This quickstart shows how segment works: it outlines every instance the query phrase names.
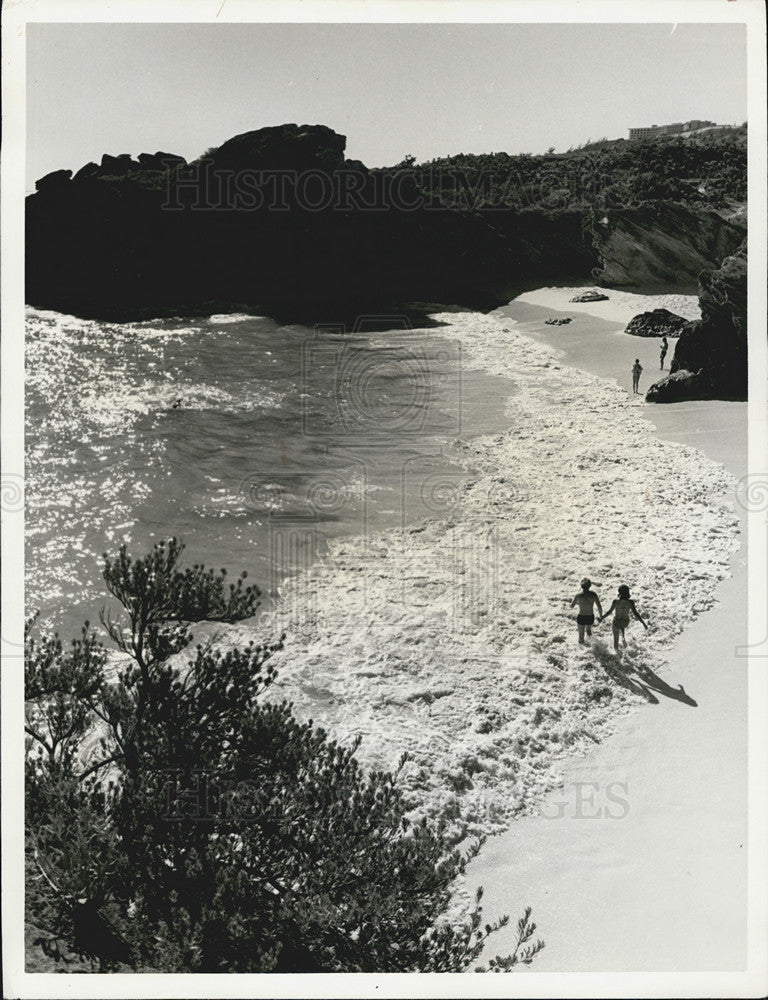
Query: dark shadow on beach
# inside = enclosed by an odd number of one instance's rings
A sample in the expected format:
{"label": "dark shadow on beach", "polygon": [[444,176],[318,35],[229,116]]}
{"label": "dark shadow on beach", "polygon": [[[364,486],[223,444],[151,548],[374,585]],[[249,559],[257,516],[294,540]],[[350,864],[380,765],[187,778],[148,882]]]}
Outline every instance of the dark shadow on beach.
{"label": "dark shadow on beach", "polygon": [[661,678],[647,665],[634,662],[631,654],[624,650],[620,656],[603,644],[594,644],[592,650],[596,661],[615,683],[646,699],[650,704],[659,704],[659,699],[656,694],[679,701],[692,707],[697,707],[697,702],[685,692],[682,684],[675,688]]}
{"label": "dark shadow on beach", "polygon": [[638,665],[635,669],[636,674],[640,677],[643,683],[648,687],[671,699],[679,701],[692,707],[698,707],[698,703],[684,691],[683,684],[673,687],[666,682],[645,665]]}
{"label": "dark shadow on beach", "polygon": [[610,659],[606,658],[602,665],[606,673],[617,684],[644,698],[651,704],[658,704],[659,700],[645,685],[630,678],[621,668],[621,663],[615,656]]}

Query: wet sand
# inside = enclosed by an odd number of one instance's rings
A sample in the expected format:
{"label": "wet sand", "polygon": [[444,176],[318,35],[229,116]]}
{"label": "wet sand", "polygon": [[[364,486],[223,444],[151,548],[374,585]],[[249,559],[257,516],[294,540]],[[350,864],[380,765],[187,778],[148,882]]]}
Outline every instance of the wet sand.
{"label": "wet sand", "polygon": [[[615,732],[581,759],[565,762],[560,787],[545,798],[537,815],[520,819],[508,832],[492,839],[471,868],[470,886],[484,884],[486,913],[509,912],[514,920],[524,905],[531,905],[546,948],[536,959],[533,972],[740,970],[746,966],[747,838],[747,659],[736,651],[747,642],[745,517],[734,496],[734,508],[741,520],[742,544],[731,560],[731,577],[716,586],[716,607],[697,618],[673,646],[661,685],[649,685],[641,670],[616,673],[617,678],[649,687],[652,698],[646,706],[620,719]],[[499,312],[518,320],[518,330],[564,351],[564,363],[587,372],[629,383],[628,370],[635,356],[654,377],[658,368],[658,340],[624,336],[621,325],[582,314],[566,327],[548,327],[542,321],[566,295],[546,296],[542,289],[534,306],[517,302]],[[646,404],[638,397],[638,413],[654,423],[661,438],[695,446],[739,478],[747,472],[746,403],[700,402],[660,405]],[[491,951],[504,954],[514,940],[509,927],[494,937]],[[679,588],[684,593],[689,567],[680,565]],[[608,589],[601,596],[605,605],[615,595]]]}

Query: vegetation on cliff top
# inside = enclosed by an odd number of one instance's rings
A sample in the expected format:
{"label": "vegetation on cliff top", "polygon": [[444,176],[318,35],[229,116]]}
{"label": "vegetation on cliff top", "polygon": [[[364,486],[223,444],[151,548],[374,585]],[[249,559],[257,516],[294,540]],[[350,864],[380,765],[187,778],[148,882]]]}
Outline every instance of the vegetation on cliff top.
{"label": "vegetation on cliff top", "polygon": [[632,142],[623,140],[593,144],[563,153],[510,155],[506,153],[460,154],[417,164],[412,156],[387,171],[410,170],[422,189],[438,197],[441,203],[454,207],[466,207],[470,198],[475,207],[488,206],[555,209],[595,206],[608,208],[635,207],[650,201],[668,200],[687,205],[723,208],[747,201],[747,171],[746,126],[685,138],[672,136]]}
{"label": "vegetation on cliff top", "polygon": [[[561,153],[531,154],[457,154],[419,163],[411,154],[395,165],[371,170],[373,174],[397,175],[410,172],[419,190],[449,208],[503,207],[556,209],[595,206],[620,208],[638,206],[649,201],[670,200],[686,205],[724,208],[747,201],[747,125],[720,129],[689,137],[662,136],[646,140],[603,140]],[[127,154],[103,157],[101,166],[89,163],[75,174],[75,181],[97,179],[108,184],[124,182],[151,190],[166,189],[168,167],[181,181],[194,175],[200,165],[210,161],[217,169],[241,168],[249,165],[263,169],[320,169],[331,171],[352,167],[367,173],[360,161],[343,160],[345,138],[322,126],[300,126],[319,133],[322,141],[292,145],[284,140],[285,131],[297,126],[276,126],[234,137],[219,147],[209,147],[199,159],[187,165],[182,158],[167,153],[143,154],[135,161]],[[68,171],[58,171],[48,177],[61,182],[67,179]]]}

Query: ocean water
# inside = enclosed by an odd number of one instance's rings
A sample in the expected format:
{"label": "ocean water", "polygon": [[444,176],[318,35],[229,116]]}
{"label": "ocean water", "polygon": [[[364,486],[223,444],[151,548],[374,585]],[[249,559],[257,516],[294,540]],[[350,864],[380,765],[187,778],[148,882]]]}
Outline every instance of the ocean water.
{"label": "ocean water", "polygon": [[268,318],[241,315],[112,324],[28,308],[26,326],[26,450],[27,607],[66,634],[77,632],[84,619],[94,622],[105,597],[100,558],[126,542],[131,555],[141,555],[158,539],[175,535],[185,541],[187,560],[248,573],[270,603],[285,578],[305,571],[334,538],[371,533],[421,518],[464,474],[456,460],[457,441],[499,424],[511,382],[465,369],[460,343],[428,330],[414,332],[395,316],[391,332],[369,333],[363,320],[357,332],[279,325]]}
{"label": "ocean water", "polygon": [[[30,310],[27,323],[27,603],[67,634],[105,601],[97,557],[124,542],[138,555],[156,539],[175,534],[185,539],[189,561],[248,570],[267,598],[258,621],[211,629],[221,646],[288,633],[273,693],[344,741],[363,737],[359,755],[364,764],[394,768],[405,750],[411,757],[401,777],[413,810],[453,815],[457,834],[501,830],[559,782],[564,758],[595,745],[628,710],[682,694],[665,658],[677,634],[715,603],[715,591],[739,542],[734,478],[692,446],[659,440],[639,398],[631,399],[615,382],[566,367],[560,354],[520,333],[513,319],[470,313],[440,314],[438,328],[376,332],[280,327],[268,319],[242,316],[114,325]],[[633,626],[621,661],[612,656],[610,625],[599,626],[591,646],[578,647],[570,600],[587,574],[607,609],[619,584],[627,583],[650,629]]]}

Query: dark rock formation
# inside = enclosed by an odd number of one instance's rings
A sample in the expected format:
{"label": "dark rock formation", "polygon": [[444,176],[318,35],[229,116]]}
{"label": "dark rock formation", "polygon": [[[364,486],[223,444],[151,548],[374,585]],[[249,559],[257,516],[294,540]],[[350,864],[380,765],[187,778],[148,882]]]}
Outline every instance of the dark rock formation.
{"label": "dark rock formation", "polygon": [[186,165],[186,161],[183,157],[173,154],[159,151],[153,154],[141,153],[138,157],[138,162],[142,168],[151,170],[166,171],[173,168]]}
{"label": "dark rock formation", "polygon": [[170,153],[158,152],[153,154],[141,153],[135,161],[128,153],[115,156],[103,154],[100,165],[90,161],[75,173],[73,180],[77,183],[89,181],[96,178],[107,179],[121,179],[132,178],[138,174],[145,175],[149,172],[166,174],[169,170],[187,165],[183,157]]}
{"label": "dark rock formation", "polygon": [[[442,203],[435,188],[421,187],[413,171],[399,168],[368,170],[363,163],[344,159],[345,137],[324,126],[287,124],[240,134],[191,164],[166,153],[110,156],[81,168],[73,181],[65,171],[40,182],[37,192],[26,199],[27,301],[33,305],[95,318],[125,320],[172,314],[204,314],[228,309],[234,303],[284,319],[308,322],[349,322],[358,314],[391,313],[395,304],[419,301],[491,310],[523,291],[546,283],[584,284],[605,255],[606,240],[596,239],[592,209],[529,207],[481,203],[481,208]],[[624,211],[622,225],[641,235],[644,208]],[[663,229],[664,220],[655,220],[654,233]]]}
{"label": "dark rock formation", "polygon": [[702,270],[717,268],[723,258],[737,249],[746,232],[746,216],[732,215],[728,218],[716,210],[703,207],[694,208],[670,202],[662,202],[609,211],[595,220],[592,235],[601,264],[593,273],[593,279],[608,286],[620,286],[672,284],[678,287],[695,284]]}
{"label": "dark rock formation", "polygon": [[648,401],[663,402],[695,398],[746,399],[747,393],[747,245],[745,239],[735,254],[725,258],[718,270],[702,272],[699,278],[699,294],[702,319],[686,325],[678,340],[670,368],[671,375],[651,386],[646,396]]}
{"label": "dark rock formation", "polygon": [[36,181],[36,191],[41,192],[49,193],[59,191],[68,183],[72,176],[72,170],[57,170],[48,174]]}
{"label": "dark rock formation", "polygon": [[99,176],[101,169],[97,163],[90,162],[86,164],[75,173],[73,180],[76,182],[80,182],[94,177]]}
{"label": "dark rock formation", "polygon": [[601,301],[610,299],[608,295],[599,292],[595,290],[590,290],[574,297],[570,299],[571,302],[580,303]]}
{"label": "dark rock formation", "polygon": [[597,262],[583,212],[500,209],[469,211],[431,204],[418,189],[410,172],[368,171],[362,163],[344,160],[345,138],[324,126],[288,125],[238,135],[196,163],[155,170],[164,154],[109,157],[78,172],[78,181],[39,191],[27,199],[27,302],[38,307],[117,321],[164,315],[224,311],[233,302],[280,318],[308,322],[349,322],[359,314],[392,313],[394,304],[421,301],[490,309],[507,302],[518,292],[556,277],[566,283],[587,275]]}
{"label": "dark rock formation", "polygon": [[550,317],[545,320],[545,325],[567,325],[572,321],[571,317],[564,317],[560,318],[554,317]]}
{"label": "dark rock formation", "polygon": [[343,166],[346,138],[324,125],[287,125],[268,127],[241,134],[228,140],[210,155],[216,168],[275,170],[312,170],[317,169],[331,172]]}
{"label": "dark rock formation", "polygon": [[108,154],[103,154],[101,162],[101,174],[106,175],[119,176],[131,171],[140,169],[140,164],[132,159],[130,154],[124,153],[117,156],[112,156]]}
{"label": "dark rock formation", "polygon": [[699,375],[686,370],[679,370],[655,383],[650,387],[645,397],[647,401],[661,403],[682,401],[683,400],[701,398],[703,394],[708,396],[709,392],[704,392],[704,381]]}
{"label": "dark rock formation", "polygon": [[679,337],[688,320],[675,314],[664,308],[660,308],[639,314],[630,321],[624,332],[631,335],[646,337],[661,337],[665,336],[674,338]]}

